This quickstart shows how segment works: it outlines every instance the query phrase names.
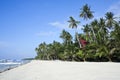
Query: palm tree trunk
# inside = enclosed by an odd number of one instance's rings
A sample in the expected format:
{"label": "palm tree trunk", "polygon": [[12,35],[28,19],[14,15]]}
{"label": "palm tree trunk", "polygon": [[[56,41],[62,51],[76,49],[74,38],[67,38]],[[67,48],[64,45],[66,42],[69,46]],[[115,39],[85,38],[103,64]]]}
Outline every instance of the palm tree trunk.
{"label": "palm tree trunk", "polygon": [[82,48],[79,38],[78,33],[76,31],[77,40],[79,44],[79,47]]}
{"label": "palm tree trunk", "polygon": [[110,56],[108,56],[109,63],[110,62],[112,62],[112,60]]}
{"label": "palm tree trunk", "polygon": [[96,41],[96,36],[94,31],[93,28],[91,28],[93,33],[94,39],[95,43]]}
{"label": "palm tree trunk", "polygon": [[83,59],[84,63],[86,60],[85,56]]}

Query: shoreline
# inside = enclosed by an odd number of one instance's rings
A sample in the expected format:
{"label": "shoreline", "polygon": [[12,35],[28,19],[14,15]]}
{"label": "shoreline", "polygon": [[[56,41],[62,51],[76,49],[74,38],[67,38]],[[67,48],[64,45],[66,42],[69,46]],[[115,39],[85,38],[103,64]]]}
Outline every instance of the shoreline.
{"label": "shoreline", "polygon": [[0,63],[0,65],[3,65],[6,66],[4,65],[8,66],[0,70],[0,73],[2,73],[9,70],[13,69],[26,64],[30,62],[31,61],[27,61],[28,62],[15,63],[17,62],[8,63],[10,62],[6,63]]}
{"label": "shoreline", "polygon": [[[89,61],[82,62],[72,61],[68,61],[56,60],[31,60],[33,61],[37,61],[50,62],[61,62],[74,63],[89,63],[87,64],[94,63],[96,64],[99,63],[97,64],[102,63],[114,63],[112,64],[117,63],[119,64],[120,62],[87,62]],[[5,72],[10,70],[21,66],[27,64],[31,62],[32,61],[30,61],[26,63],[22,63],[18,65],[14,66],[9,66],[9,68],[7,68],[1,71],[0,72],[1,73]]]}
{"label": "shoreline", "polygon": [[[33,61],[37,61],[50,62],[61,62],[74,63],[90,63],[88,64],[93,63],[97,63],[95,64],[99,63],[97,64],[102,63],[118,63],[119,65],[119,62],[87,62],[89,61],[83,62],[72,61],[68,61],[56,60],[31,60]],[[24,63],[14,66],[8,66],[10,67],[5,69],[1,71],[0,72],[1,73],[6,72],[7,71],[21,66],[27,64],[31,62],[32,61],[25,63]]]}
{"label": "shoreline", "polygon": [[0,80],[21,80],[21,78],[23,78],[22,80],[71,80],[75,79],[76,80],[81,80],[79,79],[84,80],[120,80],[120,76],[119,75],[120,71],[119,66],[120,68],[120,64],[119,63],[109,62],[74,62],[62,61],[56,60],[58,61],[53,61],[37,60],[32,60],[32,61],[26,64],[9,70],[2,73],[0,73]]}

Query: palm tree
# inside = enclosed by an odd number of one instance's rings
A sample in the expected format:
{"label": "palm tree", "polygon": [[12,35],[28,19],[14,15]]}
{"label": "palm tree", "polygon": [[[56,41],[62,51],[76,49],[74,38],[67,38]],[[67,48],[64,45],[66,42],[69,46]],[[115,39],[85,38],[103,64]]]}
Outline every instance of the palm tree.
{"label": "palm tree", "polygon": [[101,37],[100,41],[102,42],[100,44],[104,42],[106,42],[106,41],[108,37],[108,30],[105,24],[105,19],[101,18],[100,19],[98,23],[99,29],[98,33],[99,33]]}
{"label": "palm tree", "polygon": [[38,55],[40,59],[46,59],[44,60],[48,59],[47,56],[47,45],[44,41],[44,43],[41,43],[38,48],[35,49],[37,53],[37,55]]}
{"label": "palm tree", "polygon": [[69,28],[77,28],[77,26],[80,22],[81,21],[76,21],[72,16],[68,17],[71,19],[67,22],[71,23],[69,24]]}
{"label": "palm tree", "polygon": [[60,36],[60,38],[64,39],[63,40],[63,43],[66,43],[66,31],[64,30],[62,30],[62,32]]}
{"label": "palm tree", "polygon": [[[69,27],[73,29],[73,28],[77,29],[78,25],[80,22],[81,21],[76,21],[72,16],[68,17],[71,19],[67,22],[71,23],[69,25]],[[77,31],[75,31],[77,40],[79,44],[80,49],[81,47],[81,43],[80,45],[79,37]]]}
{"label": "palm tree", "polygon": [[85,20],[92,19],[94,17],[92,13],[94,12],[92,11],[91,11],[89,6],[87,5],[89,4],[85,4],[81,9],[80,13],[80,17],[84,18]]}
{"label": "palm tree", "polygon": [[90,33],[91,29],[90,30],[90,26],[91,25],[87,24],[82,26],[84,27],[83,30],[83,31],[86,35],[86,41],[89,41],[91,44],[91,39],[90,35],[91,37]]}
{"label": "palm tree", "polygon": [[96,39],[97,41],[97,37],[96,36],[98,32],[99,27],[98,26],[98,22],[95,18],[95,20],[91,22],[90,26],[91,30],[91,33],[93,37],[92,37],[94,42],[97,42]]}
{"label": "palm tree", "polygon": [[116,22],[114,19],[115,19],[114,14],[111,12],[107,12],[105,15],[106,20],[106,24],[109,29],[113,28],[113,27]]}
{"label": "palm tree", "polygon": [[99,32],[103,30],[103,31],[106,35],[108,32],[108,31],[105,24],[105,19],[101,18],[100,18],[99,22],[99,26],[100,28]]}
{"label": "palm tree", "polygon": [[120,51],[119,44],[120,46],[120,25],[119,24],[115,24],[114,31],[111,32],[111,36],[114,41],[115,39],[115,44],[114,42],[115,46],[113,47],[119,48]]}
{"label": "palm tree", "polygon": [[47,47],[48,47],[47,51],[49,56],[49,59],[56,60],[54,59],[58,59],[58,53],[62,52],[61,51],[61,44],[59,42],[53,41],[53,43],[52,44],[48,44]]}
{"label": "palm tree", "polygon": [[64,44],[68,44],[66,45],[71,44],[72,40],[72,37],[70,33],[64,30],[63,30],[60,36],[61,39],[62,37]]}
{"label": "palm tree", "polygon": [[[95,16],[93,16],[93,11],[91,11],[89,6],[87,5],[89,4],[85,4],[81,9],[80,14],[79,16],[86,20],[91,19]],[[86,39],[89,35],[89,38],[92,34],[93,35],[93,33],[91,34],[90,32],[93,31],[90,27],[91,26],[87,24],[83,26],[85,28],[83,29],[86,34],[87,34]],[[91,42],[91,39],[89,39],[89,42]]]}
{"label": "palm tree", "polygon": [[112,61],[112,59],[111,59],[115,52],[117,48],[114,47],[114,43],[116,42],[114,42],[110,40],[108,41],[104,44],[102,44],[98,45],[98,48],[96,50],[96,55],[94,55],[100,57],[98,58],[105,57],[110,61]]}

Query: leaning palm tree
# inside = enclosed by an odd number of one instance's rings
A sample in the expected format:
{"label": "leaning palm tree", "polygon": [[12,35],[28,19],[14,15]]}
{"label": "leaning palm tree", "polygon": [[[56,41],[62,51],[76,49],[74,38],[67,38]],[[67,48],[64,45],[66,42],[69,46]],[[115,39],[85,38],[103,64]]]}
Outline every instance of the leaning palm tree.
{"label": "leaning palm tree", "polygon": [[[67,22],[71,23],[69,25],[69,27],[73,29],[73,28],[77,29],[77,27],[80,22],[81,21],[76,21],[72,16],[68,17],[71,19]],[[75,31],[78,43],[79,43],[79,47],[81,48],[81,43],[80,45],[79,37],[77,31]]]}
{"label": "leaning palm tree", "polygon": [[92,11],[91,11],[89,6],[87,5],[89,4],[85,4],[81,9],[80,16],[81,17],[85,19],[85,20],[92,19],[94,17],[92,13],[94,12]]}
{"label": "leaning palm tree", "polygon": [[91,34],[93,35],[93,41],[96,42],[97,42],[96,39],[97,41],[97,37],[96,36],[98,32],[99,27],[98,26],[98,22],[95,18],[95,20],[91,22],[90,26],[91,30]]}

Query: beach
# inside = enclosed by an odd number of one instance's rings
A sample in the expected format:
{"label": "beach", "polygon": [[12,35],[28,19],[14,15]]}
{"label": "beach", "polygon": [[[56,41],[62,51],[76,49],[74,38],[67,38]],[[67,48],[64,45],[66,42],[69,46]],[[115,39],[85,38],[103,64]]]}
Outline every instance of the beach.
{"label": "beach", "polygon": [[35,60],[31,61],[31,62],[18,67],[4,72],[2,73],[0,73],[0,80],[120,80],[120,63],[108,62],[75,62],[59,61],[44,61],[38,60]]}

